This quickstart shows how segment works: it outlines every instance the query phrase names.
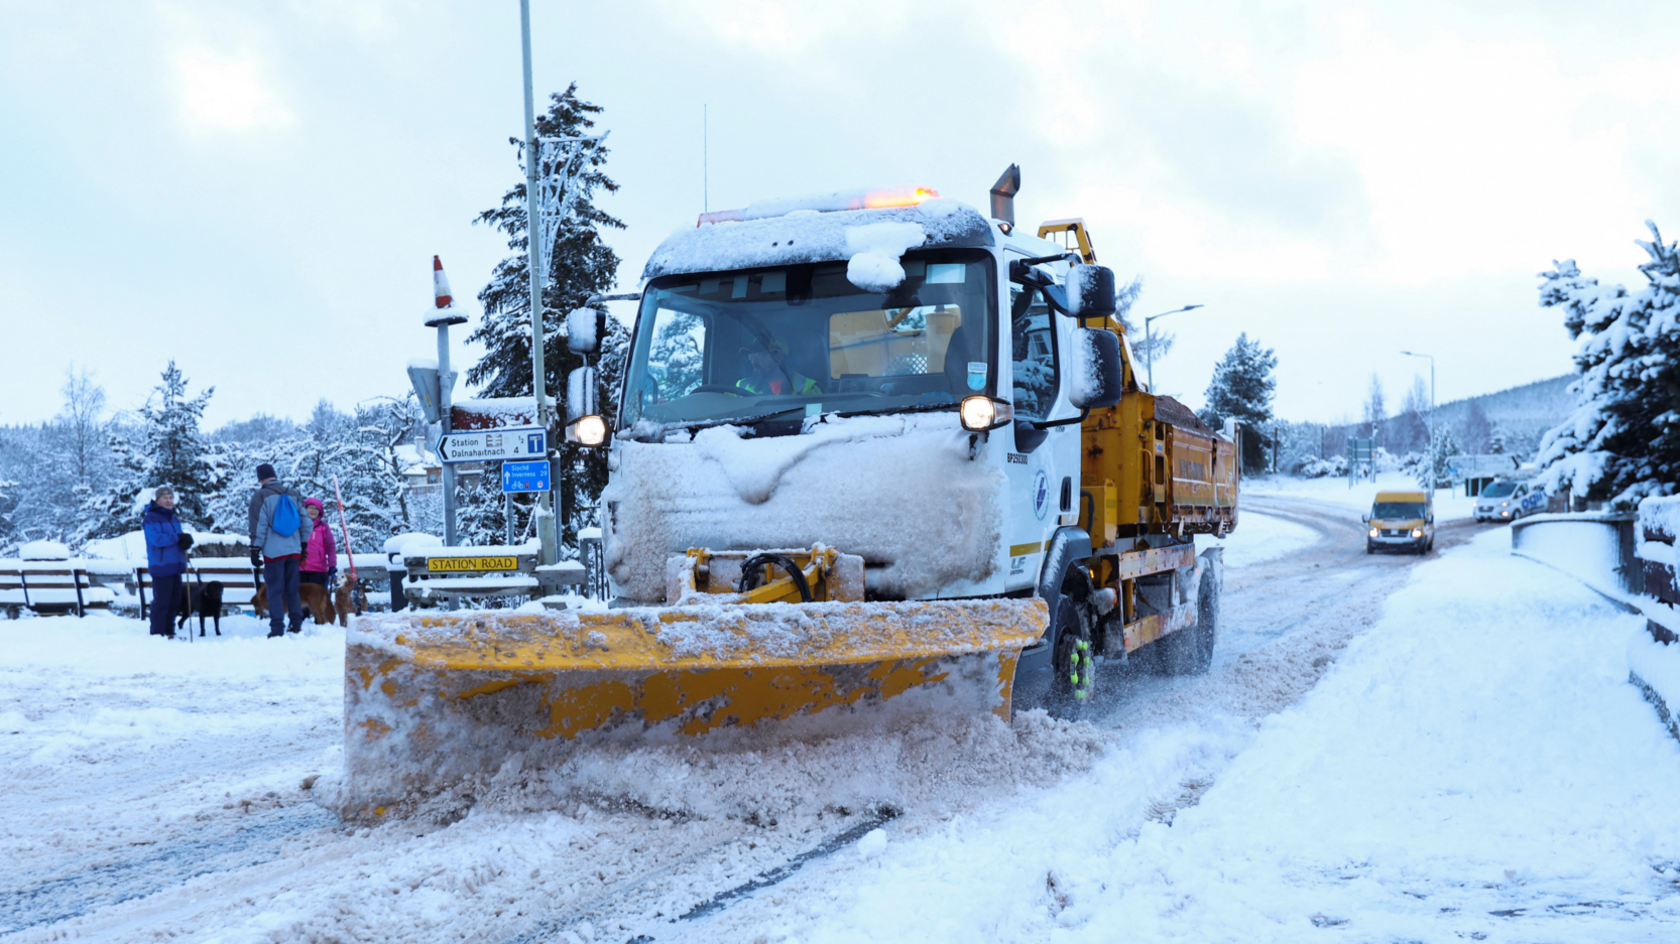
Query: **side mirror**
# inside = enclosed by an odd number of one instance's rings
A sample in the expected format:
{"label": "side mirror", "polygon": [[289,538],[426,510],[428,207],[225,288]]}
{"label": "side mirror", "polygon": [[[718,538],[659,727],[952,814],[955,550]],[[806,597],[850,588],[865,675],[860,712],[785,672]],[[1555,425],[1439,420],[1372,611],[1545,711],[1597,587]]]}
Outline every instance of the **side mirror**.
{"label": "side mirror", "polygon": [[583,307],[573,310],[566,318],[568,348],[572,353],[580,355],[592,355],[598,353],[602,342],[608,333],[607,314],[604,309]]}
{"label": "side mirror", "polygon": [[1115,276],[1112,269],[1095,265],[1076,264],[1071,267],[1066,281],[1067,311],[1070,316],[1086,318],[1111,316],[1117,311]]}
{"label": "side mirror", "polygon": [[1073,405],[1082,409],[1111,407],[1120,401],[1123,390],[1123,372],[1119,337],[1110,331],[1100,329],[1078,328],[1073,330],[1074,354],[1071,365],[1069,398]]}
{"label": "side mirror", "polygon": [[1371,519],[1370,513],[1365,513],[1361,515],[1361,519],[1362,523],[1368,524]]}
{"label": "side mirror", "polygon": [[595,367],[585,366],[574,369],[569,375],[566,403],[566,432],[568,441],[591,447],[598,446],[605,442],[607,430],[605,420],[600,414],[598,399],[598,377]]}

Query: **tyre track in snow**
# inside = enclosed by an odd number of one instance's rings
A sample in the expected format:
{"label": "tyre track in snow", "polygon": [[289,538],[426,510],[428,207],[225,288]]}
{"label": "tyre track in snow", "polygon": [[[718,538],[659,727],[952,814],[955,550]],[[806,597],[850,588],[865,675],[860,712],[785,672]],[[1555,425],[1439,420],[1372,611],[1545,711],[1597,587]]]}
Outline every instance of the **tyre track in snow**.
{"label": "tyre track in snow", "polygon": [[[1086,721],[1113,732],[1119,746],[1146,732],[1186,725],[1216,724],[1219,717],[1238,717],[1253,725],[1300,700],[1318,682],[1347,643],[1377,622],[1385,599],[1405,582],[1413,565],[1432,556],[1366,555],[1364,529],[1354,509],[1306,499],[1268,496],[1244,499],[1244,510],[1298,523],[1318,533],[1319,541],[1275,559],[1227,570],[1222,600],[1222,628],[1214,665],[1204,676],[1162,677],[1150,674],[1141,660],[1102,666],[1095,702],[1087,710]],[[787,924],[785,901],[819,900],[848,885],[848,873],[864,867],[859,862],[835,859],[789,882],[774,901],[749,902],[700,933],[682,936],[685,941],[726,943],[751,938],[766,927],[780,926],[793,937],[801,936],[799,924]],[[1142,803],[1134,829],[1149,820],[1170,822],[1179,810],[1195,805],[1223,770],[1222,764],[1213,770],[1185,768],[1178,781]],[[1464,519],[1439,521],[1435,547],[1438,552],[1462,544],[1487,527]],[[938,831],[938,816],[907,816],[888,827],[889,834],[927,835]],[[1007,796],[993,800],[997,805],[1015,801]]]}
{"label": "tyre track in snow", "polygon": [[146,897],[206,875],[265,864],[282,855],[282,842],[306,832],[336,828],[338,817],[315,805],[307,803],[226,818],[178,839],[148,846],[138,853],[126,855],[97,854],[68,864],[59,874],[19,887],[0,887],[0,933],[13,932],[83,916],[108,906]]}
{"label": "tyre track in snow", "polygon": [[[1383,600],[1404,582],[1412,565],[1428,557],[1365,554],[1364,527],[1351,510],[1307,499],[1249,499],[1246,510],[1299,523],[1320,535],[1315,544],[1280,558],[1227,571],[1220,656],[1207,676],[1165,679],[1147,674],[1140,665],[1109,666],[1087,720],[1125,736],[1139,730],[1204,718],[1211,713],[1235,713],[1254,721],[1296,702],[1320,678],[1346,643],[1376,621]],[[774,906],[744,898],[738,914],[724,914],[704,928],[675,928],[675,920],[653,921],[631,896],[608,895],[592,903],[588,914],[538,925],[556,932],[577,927],[586,918],[598,941],[735,940],[757,926],[758,912]],[[1146,806],[1145,819],[1170,820],[1179,809],[1194,805],[1214,780],[1197,773]],[[782,889],[785,897],[798,901],[802,891],[840,885],[855,861],[849,857],[817,862]],[[1468,521],[1441,521],[1435,547],[1444,550],[1468,539],[1481,528]],[[891,833],[925,833],[935,828],[939,816],[911,812],[885,827]],[[520,944],[541,940],[571,940],[558,934],[515,937]]]}

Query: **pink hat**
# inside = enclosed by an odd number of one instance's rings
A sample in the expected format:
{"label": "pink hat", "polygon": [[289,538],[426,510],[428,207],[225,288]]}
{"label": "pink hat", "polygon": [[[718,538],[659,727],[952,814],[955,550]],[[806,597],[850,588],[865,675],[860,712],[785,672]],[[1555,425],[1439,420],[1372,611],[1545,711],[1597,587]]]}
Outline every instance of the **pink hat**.
{"label": "pink hat", "polygon": [[311,497],[304,500],[305,506],[313,505],[324,513],[324,503],[319,499]]}

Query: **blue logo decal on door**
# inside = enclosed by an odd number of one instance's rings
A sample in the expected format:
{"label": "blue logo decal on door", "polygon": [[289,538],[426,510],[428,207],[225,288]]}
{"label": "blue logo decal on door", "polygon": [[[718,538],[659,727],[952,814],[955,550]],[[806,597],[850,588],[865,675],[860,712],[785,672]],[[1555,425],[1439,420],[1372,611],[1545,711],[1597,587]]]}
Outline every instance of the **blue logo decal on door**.
{"label": "blue logo decal on door", "polygon": [[1037,519],[1042,521],[1045,517],[1048,506],[1048,474],[1042,469],[1038,469],[1032,484],[1032,494],[1035,515]]}

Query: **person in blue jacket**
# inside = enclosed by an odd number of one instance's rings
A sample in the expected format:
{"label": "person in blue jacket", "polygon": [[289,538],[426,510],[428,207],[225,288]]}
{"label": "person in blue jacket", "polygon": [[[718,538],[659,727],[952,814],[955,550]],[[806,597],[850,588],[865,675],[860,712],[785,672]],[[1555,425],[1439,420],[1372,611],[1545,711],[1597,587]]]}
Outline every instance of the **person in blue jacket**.
{"label": "person in blue jacket", "polygon": [[160,486],[154,494],[154,500],[147,505],[143,515],[143,530],[147,546],[148,570],[153,586],[153,599],[150,609],[150,634],[173,638],[178,598],[186,565],[186,552],[193,542],[192,536],[182,530],[175,512],[175,494],[169,486]]}

